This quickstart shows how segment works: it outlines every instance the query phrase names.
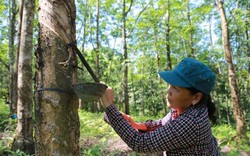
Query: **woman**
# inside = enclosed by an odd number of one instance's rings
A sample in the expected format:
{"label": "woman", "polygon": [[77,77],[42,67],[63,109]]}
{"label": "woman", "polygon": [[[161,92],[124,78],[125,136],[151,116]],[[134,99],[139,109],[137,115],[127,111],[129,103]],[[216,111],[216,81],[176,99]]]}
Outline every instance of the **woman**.
{"label": "woman", "polygon": [[[213,136],[211,131],[209,119],[214,123],[217,119],[214,115],[215,111],[215,107],[210,97],[210,93],[215,83],[215,75],[206,65],[192,58],[186,58],[178,64],[174,70],[160,72],[159,74],[163,80],[170,84],[166,97],[168,102],[168,105],[171,109],[170,113],[160,121],[150,121],[139,124],[135,123],[129,116],[123,115],[117,110],[113,103],[114,101],[114,95],[111,88],[107,89],[102,98],[103,107],[107,109],[105,112],[111,125],[119,136],[127,143],[130,148],[140,153],[153,153],[162,151],[166,151],[167,156],[176,155],[195,155],[200,156],[204,155],[209,156],[215,156],[219,155],[216,139]],[[136,129],[147,131],[147,133],[141,133]]]}

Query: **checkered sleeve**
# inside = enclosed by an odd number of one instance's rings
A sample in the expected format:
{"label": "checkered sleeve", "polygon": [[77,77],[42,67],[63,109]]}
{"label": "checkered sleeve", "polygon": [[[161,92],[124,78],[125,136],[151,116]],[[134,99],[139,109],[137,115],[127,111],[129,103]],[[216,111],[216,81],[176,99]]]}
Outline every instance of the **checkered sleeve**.
{"label": "checkered sleeve", "polygon": [[163,119],[157,120],[156,121],[152,120],[148,120],[145,122],[143,123],[146,125],[147,129],[147,131],[153,131],[160,127],[161,127],[167,123],[165,122],[168,122],[170,120],[171,116],[171,112],[169,112]]}
{"label": "checkered sleeve", "polygon": [[116,108],[113,104],[106,109],[107,115],[110,121],[111,126],[113,127],[116,132],[132,150],[141,153],[151,153],[163,151],[170,151],[175,150],[181,148],[186,148],[194,145],[196,138],[197,134],[196,126],[195,122],[191,119],[187,118],[182,118],[180,117],[172,122],[168,122],[163,126],[153,131],[145,133],[140,133],[132,127],[130,125],[122,116],[120,112]]}
{"label": "checkered sleeve", "polygon": [[146,125],[147,129],[146,131],[149,132],[149,131],[153,131],[160,127],[162,127],[162,123],[161,120],[154,121],[152,120],[147,120],[147,121],[143,123]]}

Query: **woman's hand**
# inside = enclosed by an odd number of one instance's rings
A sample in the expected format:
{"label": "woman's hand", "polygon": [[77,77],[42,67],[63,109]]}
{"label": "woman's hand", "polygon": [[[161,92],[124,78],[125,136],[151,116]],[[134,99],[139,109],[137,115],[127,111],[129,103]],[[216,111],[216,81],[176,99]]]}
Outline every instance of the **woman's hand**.
{"label": "woman's hand", "polygon": [[138,123],[133,120],[129,115],[125,114],[122,113],[123,118],[127,120],[130,125],[134,128],[138,130],[145,131],[147,130],[147,128],[145,124],[143,123]]}
{"label": "woman's hand", "polygon": [[101,99],[102,106],[105,108],[106,108],[114,103],[114,95],[113,91],[111,87],[108,87],[104,93]]}

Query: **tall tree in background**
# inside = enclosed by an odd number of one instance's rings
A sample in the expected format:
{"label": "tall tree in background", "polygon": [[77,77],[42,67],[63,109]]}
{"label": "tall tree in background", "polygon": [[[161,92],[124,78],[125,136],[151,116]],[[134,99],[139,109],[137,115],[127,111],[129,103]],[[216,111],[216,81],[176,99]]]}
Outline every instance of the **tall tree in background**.
{"label": "tall tree in background", "polygon": [[100,60],[99,62],[100,52],[100,48],[99,33],[99,25],[100,9],[100,0],[97,0],[96,5],[96,46],[95,50],[96,54],[95,62],[96,66],[96,74],[98,79],[100,79],[100,68],[99,64]]}
{"label": "tall tree in background", "polygon": [[189,55],[194,58],[195,58],[195,54],[193,44],[193,29],[191,19],[190,11],[189,0],[186,0],[187,17],[188,22],[188,26],[189,32],[188,30],[189,34],[188,45],[189,45],[190,51]]}
{"label": "tall tree in background", "polygon": [[228,68],[228,75],[230,88],[231,92],[231,96],[233,105],[233,110],[236,121],[236,127],[238,135],[241,138],[247,138],[247,131],[246,122],[244,116],[243,111],[241,107],[241,104],[239,96],[239,90],[237,82],[237,76],[236,78],[235,68],[233,63],[231,46],[230,45],[230,39],[229,35],[228,24],[226,18],[226,16],[223,4],[224,2],[221,0],[216,1],[218,2],[215,1],[216,4],[220,14],[221,23],[222,35],[222,39],[224,50],[225,58],[227,62]]}
{"label": "tall tree in background", "polygon": [[170,45],[170,4],[169,0],[167,0],[166,8],[165,21],[165,28],[166,44],[166,50],[167,62],[166,66],[167,64],[167,69],[170,70],[172,70],[171,56]]}
{"label": "tall tree in background", "polygon": [[18,97],[17,88],[17,81],[18,67],[19,57],[21,42],[21,36],[22,26],[23,12],[24,4],[24,0],[21,0],[19,6],[19,17],[18,34],[17,39],[18,41],[16,51],[15,65],[14,68],[13,79],[11,80],[13,84],[11,84],[12,86],[11,90],[12,90],[11,100],[12,100],[10,107],[11,112],[17,112],[17,102],[18,98],[17,95]]}
{"label": "tall tree in background", "polygon": [[123,47],[124,63],[124,80],[123,84],[124,92],[124,97],[125,113],[128,114],[129,114],[129,102],[128,85],[128,57],[127,46],[127,42],[126,25],[126,19],[129,12],[132,6],[133,2],[133,0],[130,0],[130,5],[127,11],[126,8],[126,0],[123,0],[122,15],[122,35]]}
{"label": "tall tree in background", "polygon": [[[100,79],[100,39],[99,41],[100,35],[99,36],[100,29],[99,25],[100,21],[100,0],[97,0],[96,3],[96,48],[94,48],[95,50],[96,55],[95,59],[96,71],[97,78]],[[97,112],[99,112],[102,107],[101,108],[100,103],[98,100],[97,102],[93,102],[95,103],[94,106],[96,107],[95,110]]]}
{"label": "tall tree in background", "polygon": [[[168,70],[172,70],[171,56],[170,45],[170,4],[169,0],[167,0],[166,5],[165,23],[165,29],[166,45],[166,52],[167,60],[166,67]],[[167,94],[162,91],[162,96],[161,94],[163,109],[163,115],[164,117],[167,113],[167,109],[166,111],[167,104],[165,94]],[[160,85],[163,82],[161,78],[160,79]]]}
{"label": "tall tree in background", "polygon": [[246,45],[248,60],[248,74],[250,74],[250,40],[249,33],[250,29],[249,31],[250,24],[250,20],[249,13],[250,15],[249,11],[250,7],[250,2],[248,1],[244,2],[246,3],[245,6],[244,11],[245,17],[244,15],[245,20],[244,18],[245,24],[245,31],[246,43],[247,41]]}
{"label": "tall tree in background", "polygon": [[23,9],[23,17],[21,22],[22,26],[21,30],[20,43],[19,52],[18,65],[17,94],[18,92],[17,108],[18,122],[16,131],[16,135],[13,144],[13,149],[16,150],[18,149],[26,152],[32,154],[34,153],[33,128],[32,115],[33,102],[32,81],[32,55],[33,47],[32,43],[33,33],[35,0],[25,0],[23,4],[24,8]]}
{"label": "tall tree in background", "polygon": [[17,76],[14,64],[15,62],[15,52],[14,54],[15,48],[15,42],[14,44],[16,33],[16,16],[18,12],[17,9],[17,4],[16,0],[10,0],[10,6],[11,6],[9,10],[10,25],[9,30],[9,89],[8,94],[9,92],[8,102],[10,106],[10,114],[12,114],[12,115],[17,113],[16,110],[16,104],[17,99],[16,92],[16,86]]}
{"label": "tall tree in background", "polygon": [[[76,40],[75,33],[75,27],[76,9],[74,0],[56,0],[52,1],[48,0],[40,0],[39,3],[38,15],[39,21],[39,34],[38,47],[36,52],[37,62],[35,104],[36,130],[35,134],[36,142],[36,155],[39,156],[55,155],[62,156],[79,156],[79,127],[78,104],[78,98],[72,91],[72,84],[76,83],[77,79],[76,74],[76,56],[72,49],[67,47],[67,43],[72,42]],[[66,60],[64,63],[58,63]]]}
{"label": "tall tree in background", "polygon": [[[82,55],[84,55],[85,51],[86,37],[87,25],[88,11],[89,13],[88,8],[89,10],[88,4],[88,0],[86,0],[84,4],[82,5],[84,6],[83,9],[83,21],[82,26],[83,24],[82,40]],[[84,109],[84,105],[85,107],[86,105],[80,98],[79,101],[79,109]],[[84,71],[83,69],[81,73],[82,75],[84,78]],[[83,64],[82,67],[83,68],[84,68]]]}

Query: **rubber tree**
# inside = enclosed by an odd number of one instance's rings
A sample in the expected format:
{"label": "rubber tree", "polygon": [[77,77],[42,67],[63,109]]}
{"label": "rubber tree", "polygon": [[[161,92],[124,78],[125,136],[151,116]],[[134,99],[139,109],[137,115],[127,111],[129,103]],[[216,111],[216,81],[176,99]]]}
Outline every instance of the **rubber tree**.
{"label": "rubber tree", "polygon": [[125,113],[127,114],[131,113],[129,111],[129,105],[128,82],[128,60],[127,43],[126,22],[127,16],[129,12],[131,9],[133,2],[133,0],[130,0],[130,4],[128,9],[126,11],[126,0],[123,0],[122,13],[122,36],[123,48],[124,64],[124,72],[123,70],[124,78],[123,83],[124,97]]}
{"label": "rubber tree", "polygon": [[237,133],[238,137],[243,138],[247,138],[247,128],[246,121],[244,117],[243,111],[241,107],[241,103],[239,95],[239,90],[237,81],[238,81],[235,70],[234,63],[233,65],[232,51],[230,43],[229,31],[228,27],[228,23],[226,17],[224,6],[224,2],[221,0],[217,0],[219,1],[215,2],[219,11],[221,23],[222,35],[222,39],[224,51],[225,58],[227,62],[228,70],[228,76],[231,94],[232,101],[233,107],[234,116],[236,121],[236,125]]}
{"label": "rubber tree", "polygon": [[16,87],[17,75],[15,71],[15,67],[14,65],[15,61],[15,57],[14,53],[15,49],[15,42],[14,44],[16,33],[16,16],[18,12],[17,9],[17,4],[16,0],[10,0],[9,2],[11,7],[9,13],[10,24],[9,31],[9,67],[8,65],[9,71],[9,89],[8,102],[10,106],[10,114],[12,115],[17,113],[16,110],[17,100],[16,91]]}
{"label": "rubber tree", "polygon": [[75,29],[76,8],[74,0],[39,0],[38,16],[39,28],[38,43],[36,53],[36,73],[35,96],[35,113],[36,123],[35,127],[36,149],[36,156],[45,156],[54,155],[75,156],[79,155],[79,138],[80,134],[79,130],[78,99],[72,90],[72,84],[76,83],[77,79],[76,72],[76,56],[72,49],[67,46],[70,43],[74,42],[76,38],[75,35]]}
{"label": "rubber tree", "polygon": [[34,152],[33,130],[32,111],[33,106],[32,75],[32,55],[33,47],[32,43],[33,33],[35,0],[24,0],[23,3],[23,13],[22,21],[20,21],[22,26],[21,29],[19,53],[18,62],[17,90],[17,111],[18,121],[16,131],[16,135],[13,144],[12,149],[17,150],[18,149],[27,153],[33,154]]}

